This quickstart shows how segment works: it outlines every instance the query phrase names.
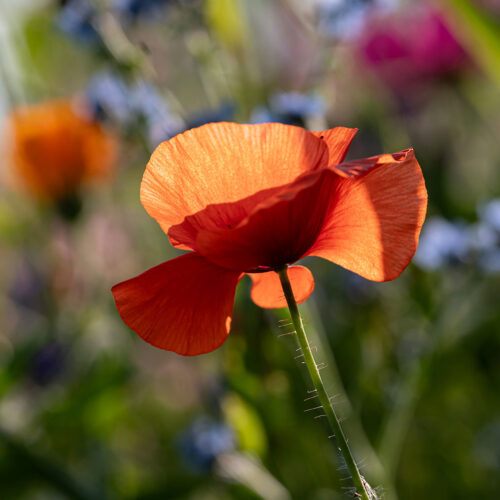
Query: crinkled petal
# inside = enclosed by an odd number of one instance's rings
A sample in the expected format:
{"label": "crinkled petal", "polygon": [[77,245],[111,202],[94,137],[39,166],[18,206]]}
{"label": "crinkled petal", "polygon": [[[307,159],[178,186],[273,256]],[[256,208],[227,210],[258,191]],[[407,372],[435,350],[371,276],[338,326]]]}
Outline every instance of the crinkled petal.
{"label": "crinkled petal", "polygon": [[356,134],[358,129],[354,129],[343,127],[336,127],[332,129],[319,132],[311,132],[315,135],[325,141],[328,148],[328,152],[329,156],[328,161],[328,166],[333,166],[343,162],[353,139]]}
{"label": "crinkled petal", "polygon": [[404,270],[415,253],[421,228],[425,217],[427,202],[427,194],[421,170],[412,149],[391,155],[384,155],[346,163],[333,169],[342,177],[336,187],[336,195],[332,198],[321,234],[306,255],[322,257],[373,281],[386,281],[394,279]]}
{"label": "crinkled petal", "polygon": [[269,270],[297,261],[315,242],[321,230],[323,223],[336,182],[340,177],[332,169],[322,169],[304,175],[256,207],[253,212],[234,229],[201,230],[198,234],[196,245],[197,251],[216,264],[227,269],[251,272]]}
{"label": "crinkled petal", "polygon": [[154,267],[136,277],[118,284],[111,289],[120,315],[124,322],[143,339],[156,347],[189,356],[212,352],[224,342],[230,330],[231,318],[236,287],[241,275],[215,266],[196,253],[188,253]]}
{"label": "crinkled petal", "polygon": [[[191,242],[190,247],[196,250],[195,242],[197,234],[200,230],[212,227],[231,228],[243,219],[259,204],[280,191],[284,186],[279,186],[273,188],[265,189],[235,202],[209,205],[203,210],[187,217],[181,223],[171,227],[168,232],[171,242],[175,245],[180,245],[180,241]],[[343,127],[337,127],[330,130],[311,133],[324,141],[328,149],[328,165],[336,165],[343,161],[357,130]]]}
{"label": "crinkled petal", "polygon": [[264,189],[246,198],[230,203],[225,203],[210,205],[195,214],[187,216],[182,223],[173,226],[169,229],[168,234],[171,243],[175,246],[181,248],[197,250],[196,240],[199,232],[208,228],[215,229],[221,228],[228,229],[236,227],[255,207],[264,202],[283,189],[283,185],[275,188]]}
{"label": "crinkled petal", "polygon": [[[251,298],[256,305],[263,308],[280,308],[287,307],[287,303],[280,282],[279,275],[275,272],[266,272],[262,273],[257,273],[249,274],[253,283],[251,291]],[[288,275],[296,301],[299,304],[307,300],[314,290],[314,279],[312,273],[308,268],[301,266],[292,266],[288,268]]]}
{"label": "crinkled petal", "polygon": [[[170,234],[171,242],[178,247],[193,249],[197,232],[201,228],[234,227],[257,204],[263,201],[262,194],[256,193],[288,184],[303,172],[326,166],[328,161],[328,150],[325,142],[304,129],[275,123],[252,125],[243,125],[232,123],[212,123],[183,133],[160,145],[153,154],[146,168],[141,187],[141,200],[148,213],[156,220],[167,234],[171,227],[181,224],[187,216],[198,215],[175,234]],[[210,205],[219,205],[219,210],[204,210]],[[248,200],[240,206],[234,207],[233,203],[244,199]]]}

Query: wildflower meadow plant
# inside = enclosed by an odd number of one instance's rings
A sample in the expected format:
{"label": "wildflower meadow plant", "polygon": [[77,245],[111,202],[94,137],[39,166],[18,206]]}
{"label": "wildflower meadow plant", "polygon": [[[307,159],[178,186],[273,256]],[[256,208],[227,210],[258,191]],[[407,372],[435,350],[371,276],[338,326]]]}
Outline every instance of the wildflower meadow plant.
{"label": "wildflower meadow plant", "polygon": [[408,93],[408,87],[425,84],[431,81],[455,75],[471,66],[469,56],[449,26],[444,15],[427,2],[423,2],[415,8],[386,13],[386,15],[375,15],[368,22],[356,41],[358,56],[370,70],[396,94],[403,95]]}
{"label": "wildflower meadow plant", "polygon": [[24,106],[14,109],[9,118],[9,156],[18,181],[37,199],[61,209],[63,215],[72,216],[79,204],[79,194],[84,184],[94,179],[109,176],[116,158],[117,148],[116,140],[98,124],[75,108],[75,103],[67,100],[52,100],[29,106]]}
{"label": "wildflower meadow plant", "polygon": [[0,357],[0,499],[49,498],[98,499],[193,498],[289,500],[354,498],[396,500],[497,498],[500,487],[500,367],[498,284],[500,273],[500,152],[494,131],[499,128],[500,32],[493,0],[418,1],[382,0],[56,0],[8,1],[0,2],[0,123],[4,128],[0,190],[1,319]]}
{"label": "wildflower meadow plant", "polygon": [[269,101],[269,106],[260,106],[253,111],[250,119],[251,123],[260,123],[277,122],[290,125],[305,126],[309,118],[324,115],[325,109],[325,104],[319,96],[315,95],[302,94],[298,92],[279,92],[270,96]]}
{"label": "wildflower meadow plant", "polygon": [[86,98],[90,106],[92,113],[97,121],[109,121],[113,124],[133,134],[140,130],[142,125],[147,141],[152,147],[156,147],[159,143],[172,137],[186,128],[181,118],[170,111],[168,103],[161,95],[157,88],[143,80],[139,80],[131,84],[127,82],[117,74],[110,72],[100,72],[93,77],[86,88]]}
{"label": "wildflower meadow plant", "polygon": [[315,288],[311,271],[301,266],[289,266],[305,256],[318,256],[340,265],[370,280],[385,281],[395,279],[409,263],[416,249],[420,230],[426,213],[427,196],[422,173],[412,150],[346,162],[344,157],[357,130],[340,127],[321,132],[310,132],[297,127],[278,124],[245,125],[217,123],[190,130],[160,145],[153,154],[144,174],[141,186],[141,201],[150,215],[156,219],[174,246],[190,252],[168,261],[113,287],[112,292],[122,320],[146,341],[159,348],[190,356],[211,352],[225,341],[229,332],[235,291],[239,281],[248,273],[253,282],[251,297],[257,305],[268,309],[288,306],[305,363],[351,476],[356,493],[362,499],[376,498],[375,493],[361,475],[324,386],[307,338],[297,304],[306,300]]}

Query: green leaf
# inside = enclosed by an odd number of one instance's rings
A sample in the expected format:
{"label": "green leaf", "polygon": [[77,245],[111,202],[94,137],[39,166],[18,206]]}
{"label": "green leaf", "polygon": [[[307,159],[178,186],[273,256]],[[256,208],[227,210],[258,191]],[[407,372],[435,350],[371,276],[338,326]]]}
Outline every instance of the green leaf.
{"label": "green leaf", "polygon": [[480,9],[469,0],[446,0],[448,4],[452,7],[453,11],[459,24],[458,36],[463,36],[463,41],[470,53],[474,56],[477,61],[496,83],[500,86],[500,25],[494,18]]}

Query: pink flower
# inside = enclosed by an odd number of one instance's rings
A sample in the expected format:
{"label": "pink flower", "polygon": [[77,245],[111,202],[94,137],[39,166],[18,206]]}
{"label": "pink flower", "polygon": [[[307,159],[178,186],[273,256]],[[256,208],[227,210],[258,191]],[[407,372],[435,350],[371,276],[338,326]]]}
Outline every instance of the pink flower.
{"label": "pink flower", "polygon": [[367,28],[357,41],[357,51],[360,59],[370,69],[387,85],[394,91],[400,93],[410,86],[455,73],[467,66],[469,62],[467,54],[449,27],[442,13],[427,4],[418,7],[382,17],[378,17],[367,23]]}

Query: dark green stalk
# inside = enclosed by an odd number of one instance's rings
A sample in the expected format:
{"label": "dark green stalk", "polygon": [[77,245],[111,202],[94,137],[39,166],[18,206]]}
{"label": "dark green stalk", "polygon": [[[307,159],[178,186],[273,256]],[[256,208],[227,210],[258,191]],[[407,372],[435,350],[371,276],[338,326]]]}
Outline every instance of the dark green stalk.
{"label": "dark green stalk", "polygon": [[292,290],[287,271],[286,266],[278,271],[278,273],[291,316],[292,320],[305,363],[321,404],[323,408],[337,443],[353,482],[356,491],[355,495],[363,500],[375,500],[376,496],[371,488],[361,475],[351,452],[346,438],[341,427],[340,422],[336,414],[326,391],[307,338],[295,298]]}

